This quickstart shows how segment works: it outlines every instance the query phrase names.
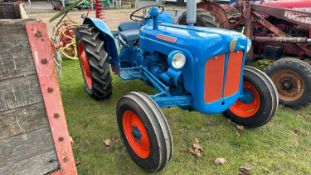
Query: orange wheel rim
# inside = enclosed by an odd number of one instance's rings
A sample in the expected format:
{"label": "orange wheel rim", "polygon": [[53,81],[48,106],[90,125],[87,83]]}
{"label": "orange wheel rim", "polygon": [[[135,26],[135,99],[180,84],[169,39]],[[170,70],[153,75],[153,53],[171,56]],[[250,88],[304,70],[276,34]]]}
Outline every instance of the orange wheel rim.
{"label": "orange wheel rim", "polygon": [[79,40],[78,45],[78,50],[80,58],[79,61],[80,59],[80,63],[82,70],[83,76],[89,89],[92,89],[92,80],[90,68],[88,58],[87,60],[87,56],[83,46],[81,42]]}
{"label": "orange wheel rim", "polygon": [[246,81],[244,81],[243,85],[243,89],[244,93],[246,90],[249,94],[250,93],[252,99],[251,101],[246,103],[246,102],[240,99],[231,107],[230,106],[230,111],[237,116],[241,117],[242,118],[249,118],[253,116],[259,111],[260,105],[260,96],[255,86],[250,83]]}
{"label": "orange wheel rim", "polygon": [[127,140],[130,146],[135,153],[139,158],[146,159],[150,154],[150,140],[148,134],[144,125],[140,118],[133,112],[129,110],[128,110],[123,113],[123,117],[122,122],[124,132]]}

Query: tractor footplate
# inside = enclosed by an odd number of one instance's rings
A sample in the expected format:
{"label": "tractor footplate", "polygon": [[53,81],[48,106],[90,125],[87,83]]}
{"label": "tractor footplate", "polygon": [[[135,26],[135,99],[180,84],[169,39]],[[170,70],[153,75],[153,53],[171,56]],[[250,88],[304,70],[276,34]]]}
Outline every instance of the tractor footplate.
{"label": "tractor footplate", "polygon": [[134,67],[132,68],[122,68],[120,72],[120,77],[124,80],[140,79],[141,79],[143,75],[143,71],[142,71],[141,67]]}

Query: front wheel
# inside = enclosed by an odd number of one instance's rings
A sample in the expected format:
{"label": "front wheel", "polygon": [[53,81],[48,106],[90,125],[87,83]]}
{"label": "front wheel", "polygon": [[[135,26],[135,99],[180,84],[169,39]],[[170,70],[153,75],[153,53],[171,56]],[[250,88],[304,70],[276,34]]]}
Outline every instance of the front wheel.
{"label": "front wheel", "polygon": [[119,101],[117,107],[117,120],[122,139],[130,155],[134,162],[146,171],[151,172],[156,172],[162,170],[166,166],[170,159],[172,154],[172,137],[170,129],[166,120],[163,114],[158,106],[151,98],[146,95],[142,93],[132,92],[127,95],[122,97]]}
{"label": "front wheel", "polygon": [[262,126],[271,120],[275,113],[278,107],[278,98],[277,91],[271,79],[261,71],[257,69],[252,67],[246,66],[244,70],[243,92],[243,96],[231,107],[224,113],[225,117],[229,118],[229,119],[238,124],[250,128],[254,128]]}

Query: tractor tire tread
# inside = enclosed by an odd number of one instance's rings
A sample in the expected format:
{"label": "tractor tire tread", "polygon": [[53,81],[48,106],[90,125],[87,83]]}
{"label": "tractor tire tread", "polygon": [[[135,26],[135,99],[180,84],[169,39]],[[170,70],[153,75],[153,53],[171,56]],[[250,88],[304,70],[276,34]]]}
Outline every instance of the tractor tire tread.
{"label": "tractor tire tread", "polygon": [[260,107],[258,112],[251,117],[249,118],[243,118],[234,114],[234,113],[230,111],[230,109],[225,112],[224,113],[225,116],[234,122],[240,125],[242,125],[248,128],[256,128],[264,125],[270,121],[272,119],[276,112],[278,108],[278,97],[275,86],[274,85],[270,79],[270,78],[265,75],[265,73],[256,68],[248,66],[245,66],[244,71],[244,79],[249,82],[253,84],[257,88],[259,95],[260,93],[261,103],[263,106]]}
{"label": "tractor tire tread", "polygon": [[280,99],[280,103],[293,108],[298,109],[311,103],[311,65],[304,61],[296,58],[286,57],[284,57],[274,62],[270,65],[269,65],[265,71],[268,76],[272,76],[273,73],[279,69],[288,68],[286,69],[291,69],[295,71],[299,71],[297,73],[301,75],[302,75],[302,79],[304,80],[305,86],[305,91],[301,98],[296,100],[297,101],[289,102],[281,100]]}
{"label": "tractor tire tread", "polygon": [[[210,12],[200,9],[198,9],[197,12],[197,19],[195,25],[195,26],[208,27],[219,27],[220,25],[220,23],[216,21],[216,19]],[[183,25],[187,25],[186,17],[187,15],[187,11],[186,11],[179,17],[178,22],[179,24]]]}
{"label": "tractor tire tread", "polygon": [[[163,131],[165,131],[165,137],[166,145],[170,147],[167,147],[167,152],[170,154],[167,154],[167,158],[165,164],[161,165],[164,167],[165,167],[167,163],[168,163],[171,158],[173,150],[173,140],[170,128],[168,127],[169,125],[167,119],[164,117],[163,116],[163,120],[157,118],[157,119],[160,124]],[[141,97],[142,98],[147,102],[149,106],[153,109],[157,116],[161,116],[160,115],[164,116],[164,114],[163,113],[159,106],[147,95],[144,93],[132,92],[129,94],[134,94]]]}
{"label": "tractor tire tread", "polygon": [[[121,134],[123,141],[127,140],[126,139],[123,132],[122,125],[121,114],[123,106],[126,106],[135,104],[135,106],[139,106],[141,113],[140,111],[139,117],[144,113],[144,119],[148,121],[149,125],[145,128],[154,133],[154,139],[158,145],[157,147],[150,146],[156,149],[150,153],[149,157],[143,160],[136,156],[131,149],[128,143],[124,142],[130,153],[132,159],[140,166],[146,171],[150,172],[154,172],[161,171],[166,165],[170,158],[172,145],[171,144],[171,135],[168,124],[166,121],[165,117],[161,111],[160,113],[160,108],[147,96],[142,93],[136,92],[131,92],[120,99],[117,106],[117,112],[119,128],[121,132]],[[152,157],[154,156],[158,157],[155,159]]]}
{"label": "tractor tire tread", "polygon": [[88,24],[77,27],[77,42],[79,39],[82,43],[86,53],[89,62],[92,80],[93,85],[91,90],[86,87],[86,90],[91,97],[98,100],[108,98],[112,93],[112,78],[110,72],[110,64],[107,60],[108,54],[104,46],[105,44],[101,37],[99,37],[99,31],[93,26]]}

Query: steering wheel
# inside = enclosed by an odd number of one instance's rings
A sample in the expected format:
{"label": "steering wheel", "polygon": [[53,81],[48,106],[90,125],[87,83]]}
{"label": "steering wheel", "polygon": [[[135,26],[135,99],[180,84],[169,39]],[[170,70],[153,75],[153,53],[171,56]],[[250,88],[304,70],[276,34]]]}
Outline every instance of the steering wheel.
{"label": "steering wheel", "polygon": [[151,9],[151,8],[156,7],[161,10],[160,11],[158,14],[162,14],[164,10],[164,7],[160,5],[149,5],[151,6],[146,6],[138,9],[132,12],[130,16],[130,18],[132,21],[136,21],[145,20],[151,19],[151,16],[145,16],[147,15],[141,16],[135,14],[140,13],[141,13],[141,12],[146,14],[146,13],[148,9],[148,13]]}

